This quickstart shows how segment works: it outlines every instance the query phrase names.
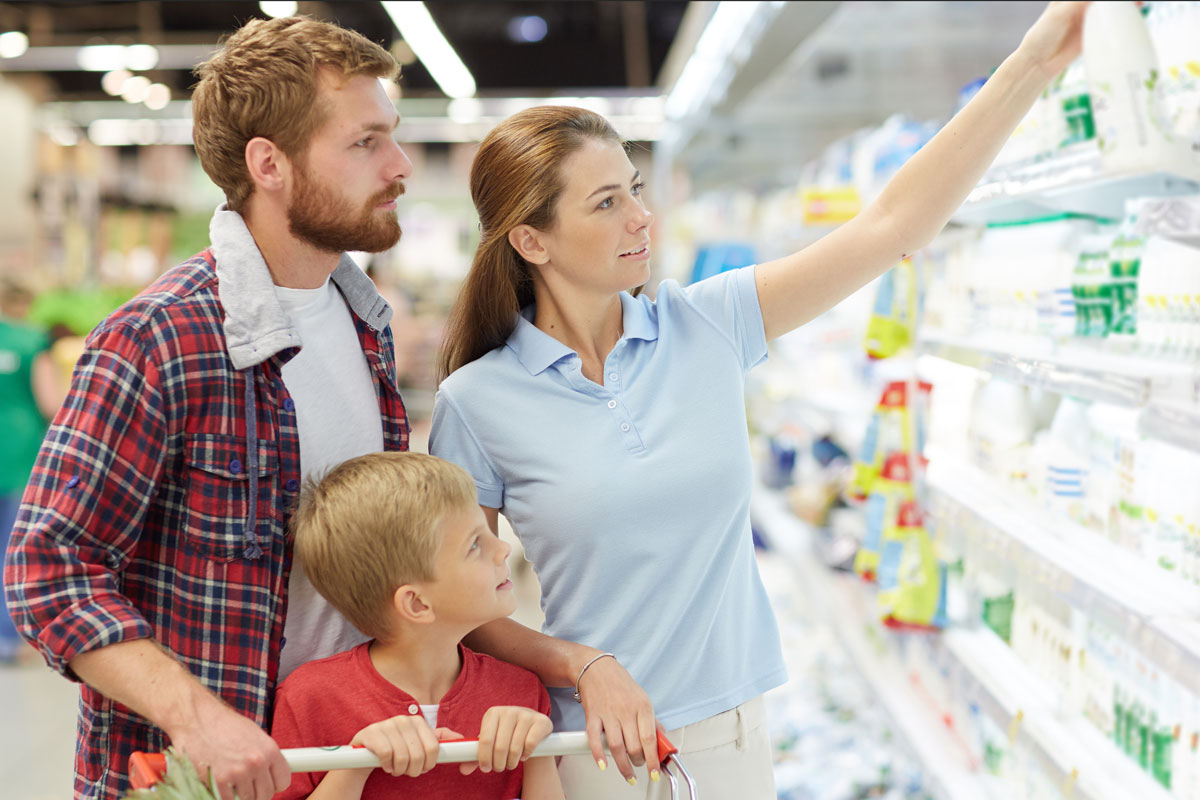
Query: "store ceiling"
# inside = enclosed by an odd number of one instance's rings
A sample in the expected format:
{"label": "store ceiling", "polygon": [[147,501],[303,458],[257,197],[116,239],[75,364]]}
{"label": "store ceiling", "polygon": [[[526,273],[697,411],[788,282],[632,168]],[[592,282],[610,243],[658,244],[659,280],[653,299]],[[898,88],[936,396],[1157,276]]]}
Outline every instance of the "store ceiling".
{"label": "store ceiling", "polygon": [[969,2],[962,0],[912,0],[908,2],[855,1],[789,3],[758,42],[733,85],[744,87],[713,109],[687,138],[686,146],[674,161],[687,169],[696,191],[731,185],[779,185],[793,183],[805,165],[832,142],[865,127],[877,127],[890,115],[902,113],[921,121],[945,121],[954,113],[959,91],[967,83],[988,75],[1018,46],[1025,32],[1046,6],[1041,0],[1010,0],[1006,2]]}
{"label": "store ceiling", "polygon": [[[635,89],[654,85],[689,3],[672,1],[630,2],[579,0],[572,2],[519,2],[508,0],[444,0],[426,3],[437,24],[473,74],[480,96],[526,94],[566,89]],[[0,29],[26,31],[32,48],[63,47],[59,68],[41,68],[43,99],[65,101],[106,99],[100,85],[101,74],[74,69],[68,48],[85,44],[141,44],[174,45],[179,53],[189,53],[183,46],[195,45],[201,58],[221,37],[252,17],[264,17],[257,2],[201,2],[138,0],[134,2],[71,2],[56,0],[49,2],[0,2]],[[379,2],[299,2],[299,12],[340,22],[389,47],[399,35]],[[405,67],[401,84],[406,96],[442,96],[434,82],[418,61]],[[176,97],[185,97],[194,79],[186,65],[178,67],[147,71],[149,79],[167,84]],[[536,15],[545,22],[545,37],[536,42],[521,41],[516,19]]]}

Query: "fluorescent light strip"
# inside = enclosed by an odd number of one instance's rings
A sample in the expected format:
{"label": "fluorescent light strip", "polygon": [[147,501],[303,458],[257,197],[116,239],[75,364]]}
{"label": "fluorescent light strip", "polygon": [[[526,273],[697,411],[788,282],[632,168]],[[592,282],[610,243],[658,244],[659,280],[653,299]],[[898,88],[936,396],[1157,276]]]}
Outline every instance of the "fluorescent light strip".
{"label": "fluorescent light strip", "polygon": [[419,1],[397,0],[383,0],[382,5],[393,21],[401,35],[446,95],[452,98],[464,98],[473,96],[476,91],[476,84],[471,74],[434,22],[425,4]]}
{"label": "fluorescent light strip", "polygon": [[734,2],[725,1],[719,3],[698,40],[694,51],[686,63],[668,97],[665,110],[668,118],[674,120],[684,119],[699,111],[707,103],[717,102],[726,90],[733,71],[730,58],[752,20],[765,3],[756,1]]}

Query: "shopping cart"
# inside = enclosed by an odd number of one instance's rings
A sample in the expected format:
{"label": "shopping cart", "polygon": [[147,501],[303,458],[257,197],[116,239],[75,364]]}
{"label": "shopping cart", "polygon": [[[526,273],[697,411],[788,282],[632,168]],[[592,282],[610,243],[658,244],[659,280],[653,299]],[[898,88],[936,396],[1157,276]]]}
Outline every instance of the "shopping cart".
{"label": "shopping cart", "polygon": [[[286,748],[281,752],[293,772],[314,772],[379,766],[379,759],[368,750],[360,746]],[[694,781],[678,756],[678,750],[660,730],[658,736],[658,757],[663,773],[669,781],[672,800],[679,798],[679,777],[687,785],[690,800],[700,800]],[[132,789],[150,788],[162,779],[166,771],[166,760],[164,754],[136,752],[131,757],[130,766]],[[548,735],[534,750],[531,757],[574,755],[590,754],[586,732],[579,731]],[[478,760],[478,740],[453,740],[440,743],[437,763],[463,763]]]}

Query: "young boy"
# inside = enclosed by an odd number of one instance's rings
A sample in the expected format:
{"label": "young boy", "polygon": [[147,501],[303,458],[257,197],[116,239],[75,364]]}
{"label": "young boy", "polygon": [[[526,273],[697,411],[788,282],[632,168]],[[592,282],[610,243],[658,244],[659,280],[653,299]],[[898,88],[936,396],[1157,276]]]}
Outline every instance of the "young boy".
{"label": "young boy", "polygon": [[[374,798],[562,800],[563,794],[553,758],[525,759],[551,729],[548,693],[533,673],[467,649],[460,640],[479,625],[511,614],[516,607],[506,561],[511,548],[491,532],[477,503],[475,485],[463,469],[433,456],[406,452],[379,452],[351,459],[305,487],[292,521],[295,553],[318,591],[340,612],[373,640],[346,652],[301,666],[282,683],[276,698],[272,733],[280,747],[361,744],[380,757],[382,768],[293,774],[291,786],[276,798]],[[439,739],[479,738],[479,763],[435,766]]]}

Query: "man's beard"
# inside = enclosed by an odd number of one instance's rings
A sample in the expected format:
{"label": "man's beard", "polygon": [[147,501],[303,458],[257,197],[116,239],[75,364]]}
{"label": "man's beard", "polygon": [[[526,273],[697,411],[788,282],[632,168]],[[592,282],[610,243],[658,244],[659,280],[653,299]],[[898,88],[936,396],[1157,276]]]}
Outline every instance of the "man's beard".
{"label": "man's beard", "polygon": [[289,230],[294,236],[320,250],[333,253],[356,251],[377,253],[387,250],[397,243],[401,235],[401,228],[394,213],[383,213],[376,207],[405,193],[403,183],[397,181],[368,200],[357,213],[349,201],[331,187],[313,179],[301,165],[297,170],[296,194],[288,210]]}

